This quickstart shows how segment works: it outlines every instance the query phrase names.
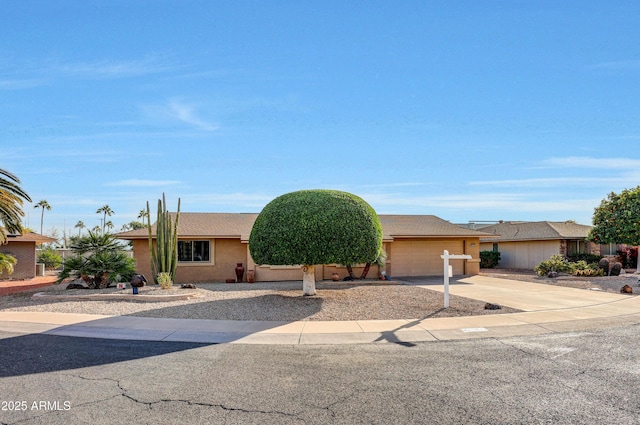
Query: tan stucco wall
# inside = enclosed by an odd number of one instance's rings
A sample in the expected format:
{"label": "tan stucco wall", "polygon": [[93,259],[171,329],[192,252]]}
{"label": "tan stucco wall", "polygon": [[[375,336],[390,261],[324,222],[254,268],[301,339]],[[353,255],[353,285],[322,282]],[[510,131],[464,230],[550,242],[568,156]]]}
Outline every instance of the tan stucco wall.
{"label": "tan stucco wall", "polygon": [[[235,279],[235,269],[237,263],[242,263],[245,270],[243,280],[246,281],[247,259],[247,255],[246,244],[241,243],[240,239],[210,239],[210,246],[211,262],[194,263],[179,262],[177,267],[175,283],[190,283],[223,282],[227,279]],[[150,283],[153,279],[151,270],[148,243],[146,240],[135,240],[133,245],[135,262],[138,273],[144,273]]]}
{"label": "tan stucco wall", "polygon": [[0,275],[0,279],[30,279],[35,277],[36,273],[36,246],[35,242],[10,242],[6,245],[0,245],[0,252],[9,254],[15,257],[17,261],[14,267],[13,273],[9,274],[3,271]]}
{"label": "tan stucco wall", "polygon": [[[479,258],[480,244],[478,238],[458,239],[447,239],[397,239],[391,242],[385,242],[384,247],[387,253],[387,262],[384,268],[388,276],[427,276],[443,274],[443,261],[440,257],[446,248],[452,254],[471,254],[473,260],[451,260],[454,275],[473,275],[479,273]],[[236,263],[242,262],[245,270],[243,281],[247,279],[247,270],[255,270],[255,282],[282,281],[301,281],[303,273],[300,266],[257,266],[250,257],[248,244],[237,239],[211,239],[212,263],[179,263],[176,276],[176,283],[220,282],[235,278]],[[149,258],[148,245],[146,240],[135,240],[133,246],[138,272],[146,275],[152,281]],[[316,265],[316,280],[330,280],[332,273],[337,272],[341,280],[348,275],[346,267],[339,265]],[[372,265],[367,275],[368,279],[378,279],[378,266]],[[361,264],[353,267],[354,275],[359,278],[365,265]]]}
{"label": "tan stucco wall", "polygon": [[[501,258],[498,267],[505,268],[532,270],[541,262],[548,259],[553,255],[560,254],[560,240],[551,240],[547,241],[533,241],[511,242],[498,242],[498,249]],[[481,246],[481,250],[491,251],[493,248],[493,243],[482,242]]]}

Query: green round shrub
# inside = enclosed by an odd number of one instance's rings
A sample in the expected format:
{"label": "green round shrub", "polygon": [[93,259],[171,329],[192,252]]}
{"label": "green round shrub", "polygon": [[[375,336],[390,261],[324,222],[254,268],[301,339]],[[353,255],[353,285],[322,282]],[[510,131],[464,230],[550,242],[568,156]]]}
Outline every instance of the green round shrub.
{"label": "green round shrub", "polygon": [[249,240],[250,255],[257,264],[278,265],[303,265],[374,263],[382,250],[382,229],[378,216],[372,207],[362,199],[350,193],[331,190],[303,190],[282,195],[266,205],[255,221]]}

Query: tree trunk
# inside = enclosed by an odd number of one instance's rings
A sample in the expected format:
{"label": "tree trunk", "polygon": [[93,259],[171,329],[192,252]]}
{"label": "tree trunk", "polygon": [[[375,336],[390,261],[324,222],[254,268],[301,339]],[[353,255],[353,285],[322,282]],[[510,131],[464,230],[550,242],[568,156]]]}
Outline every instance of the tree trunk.
{"label": "tree trunk", "polygon": [[355,276],[353,272],[352,267],[351,265],[346,265],[346,267],[348,272],[349,280],[355,280]]}
{"label": "tree trunk", "polygon": [[360,279],[362,280],[366,279],[368,273],[371,265],[371,263],[366,263],[361,275]]}
{"label": "tree trunk", "polygon": [[302,267],[303,273],[303,292],[305,296],[311,296],[316,295],[315,278],[315,267],[312,265],[305,265]]}

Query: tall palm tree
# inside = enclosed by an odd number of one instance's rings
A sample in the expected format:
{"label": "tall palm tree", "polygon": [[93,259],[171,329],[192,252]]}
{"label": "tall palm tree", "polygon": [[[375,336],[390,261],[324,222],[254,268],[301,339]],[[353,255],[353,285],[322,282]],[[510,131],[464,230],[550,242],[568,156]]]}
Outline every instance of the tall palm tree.
{"label": "tall palm tree", "polygon": [[110,208],[108,204],[105,204],[105,205],[97,210],[96,213],[103,213],[102,226],[102,232],[103,234],[106,226],[106,218],[107,216],[111,216],[116,213]]}
{"label": "tall palm tree", "polygon": [[78,228],[78,237],[80,237],[81,231],[82,229],[86,227],[83,221],[79,220],[74,227]]}
{"label": "tall palm tree", "polygon": [[41,234],[43,234],[43,223],[44,211],[47,210],[52,210],[50,204],[44,199],[40,201],[35,205],[34,204],[34,208],[42,208],[41,217],[40,235]]}
{"label": "tall palm tree", "polygon": [[0,220],[3,224],[5,228],[0,228],[0,243],[6,243],[6,232],[11,233],[22,233],[22,228],[21,219],[24,215],[22,208],[24,201],[31,202],[31,198],[19,187],[20,181],[16,176],[5,170],[0,169]]}

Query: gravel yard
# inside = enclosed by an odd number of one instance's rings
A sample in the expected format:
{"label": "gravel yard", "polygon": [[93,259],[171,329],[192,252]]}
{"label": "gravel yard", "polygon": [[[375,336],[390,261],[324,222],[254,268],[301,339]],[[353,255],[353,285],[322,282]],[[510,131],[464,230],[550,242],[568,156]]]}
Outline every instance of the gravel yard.
{"label": "gravel yard", "polygon": [[[157,295],[193,293],[193,298],[186,300],[144,302],[122,299],[110,301],[100,300],[68,300],[70,295],[131,293],[131,289],[121,290],[110,288],[103,290],[66,290],[64,284],[31,290],[0,297],[0,311],[36,311],[188,319],[287,321],[303,320],[322,321],[357,320],[414,319],[508,313],[519,311],[508,307],[497,310],[484,310],[485,303],[492,300],[475,300],[451,295],[449,309],[443,309],[443,293],[396,282],[357,281],[353,282],[318,282],[316,296],[308,297],[302,296],[302,282],[283,282],[244,284],[197,284],[197,289],[177,289],[163,290],[156,286],[141,287],[140,294]],[[483,270],[482,275],[593,290],[616,292],[625,284],[632,286],[635,293],[640,293],[637,275],[628,274],[617,277],[581,278],[562,276],[555,279],[539,277],[532,272],[497,270]],[[60,296],[41,299],[31,297],[36,292]],[[430,283],[437,283],[438,278],[428,278]]]}

